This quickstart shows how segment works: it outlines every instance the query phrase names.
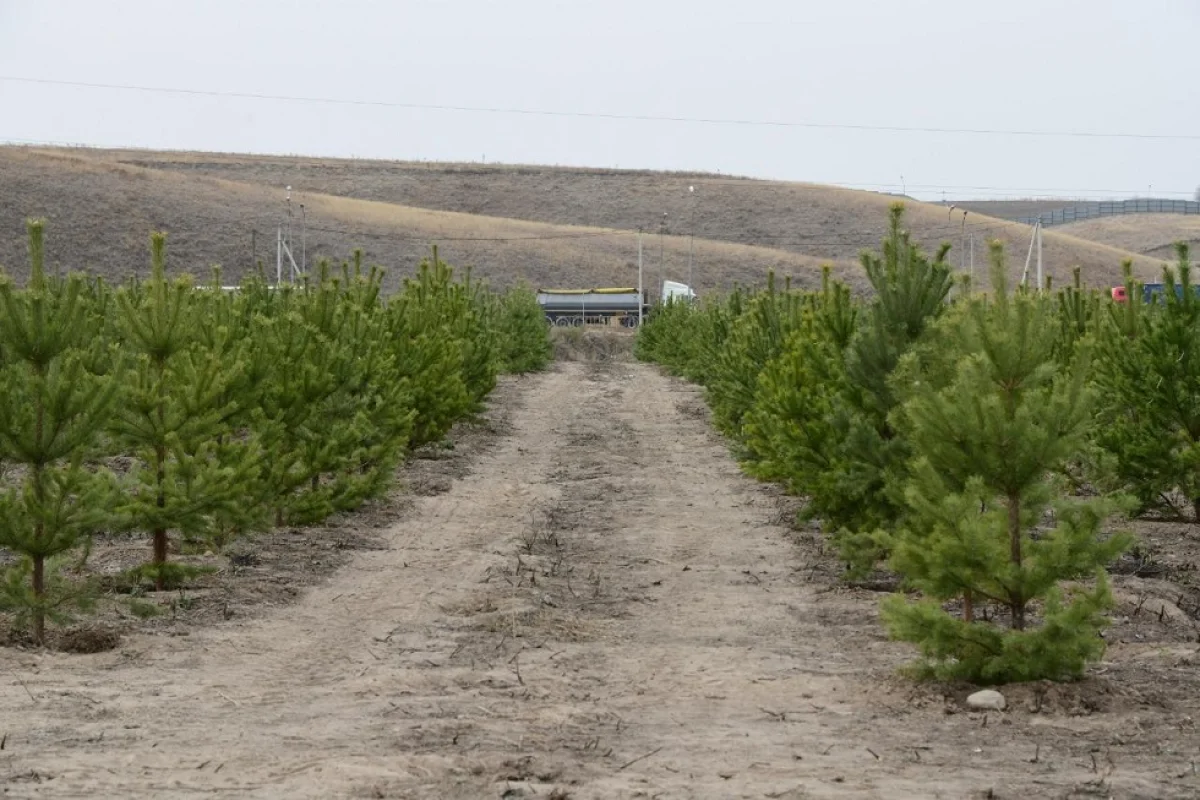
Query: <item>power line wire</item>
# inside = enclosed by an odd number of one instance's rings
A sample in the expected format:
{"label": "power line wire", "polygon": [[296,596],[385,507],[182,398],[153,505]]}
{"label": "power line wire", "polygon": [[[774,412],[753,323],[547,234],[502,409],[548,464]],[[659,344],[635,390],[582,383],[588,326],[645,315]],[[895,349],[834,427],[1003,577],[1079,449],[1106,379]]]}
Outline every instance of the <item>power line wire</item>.
{"label": "power line wire", "polygon": [[50,79],[0,75],[0,81],[38,85],[179,95],[333,105],[534,116],[737,126],[845,130],[894,133],[923,133],[1069,138],[1200,141],[1200,134],[1168,134],[1133,132],[1105,132],[1070,130],[1034,130],[885,125],[683,116],[534,109],[512,107],[455,105],[288,95],[251,92],[207,90]]}

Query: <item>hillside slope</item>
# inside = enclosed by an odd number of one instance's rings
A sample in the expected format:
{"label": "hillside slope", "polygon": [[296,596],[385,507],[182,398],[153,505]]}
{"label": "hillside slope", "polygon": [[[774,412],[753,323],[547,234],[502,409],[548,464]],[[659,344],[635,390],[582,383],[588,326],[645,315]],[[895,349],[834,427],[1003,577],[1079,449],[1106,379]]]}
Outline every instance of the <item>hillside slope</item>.
{"label": "hillside slope", "polygon": [[[896,199],[886,195],[819,185],[706,175],[534,166],[429,163],[133,151],[84,151],[84,155],[186,174],[220,177],[272,187],[278,193],[288,184],[298,192],[316,192],[433,209],[561,224],[657,232],[665,217],[668,232],[783,250],[825,260],[854,261],[862,249],[876,247],[885,230],[887,209]],[[1072,267],[1081,266],[1086,281],[1103,286],[1120,279],[1120,262],[1131,254],[1047,229],[1044,252],[1048,272],[1057,282],[1069,279]],[[917,240],[930,249],[946,239],[955,244],[955,264],[963,251],[961,218],[941,205],[908,201],[908,225]],[[964,231],[975,238],[977,271],[982,279],[987,238],[996,237],[1004,242],[1011,263],[1023,266],[1031,231],[1028,226],[972,213]],[[1148,258],[1137,262],[1139,271],[1156,275],[1162,265]]]}
{"label": "hillside slope", "polygon": [[[0,265],[19,277],[27,272],[23,220],[33,215],[48,219],[48,261],[53,270],[83,269],[115,280],[148,272],[148,235],[153,230],[167,230],[171,269],[207,276],[212,265],[221,264],[225,282],[235,282],[254,266],[256,256],[274,273],[276,230],[286,219],[281,193],[263,186],[155,170],[71,155],[0,148]],[[298,205],[305,202],[305,252],[309,266],[324,258],[339,261],[361,246],[367,261],[388,267],[387,287],[394,287],[437,242],[441,258],[459,267],[472,266],[476,274],[499,287],[523,280],[536,285],[637,285],[637,236],[627,231],[556,225],[413,208],[372,201],[307,193],[294,204],[293,236],[300,261],[301,226]],[[820,260],[770,249],[696,239],[693,256],[697,285],[708,289],[762,281],[768,269],[793,276],[797,285],[819,285]],[[685,237],[645,237],[645,281],[651,287],[666,277],[686,278],[688,242]],[[855,263],[835,264],[836,274],[861,287],[861,272]]]}
{"label": "hillside slope", "polygon": [[1173,261],[1175,257],[1175,243],[1179,241],[1189,242],[1194,258],[1200,257],[1200,216],[1169,214],[1130,214],[1121,216],[1104,217],[1067,224],[1055,228],[1070,235],[1157,258]]}
{"label": "hillside slope", "polygon": [[[646,284],[654,287],[662,278],[687,279],[687,233],[672,222],[694,203],[696,233],[693,257],[696,286],[703,291],[759,281],[770,267],[806,286],[817,283],[819,263],[830,262],[855,288],[863,288],[856,257],[865,248],[876,248],[884,233],[891,196],[828,187],[709,176],[532,167],[493,167],[129,152],[0,148],[0,263],[18,271],[24,262],[20,220],[34,214],[51,219],[50,257],[60,266],[83,267],[116,277],[145,267],[145,242],[150,229],[168,230],[174,266],[201,274],[218,263],[234,281],[259,258],[273,266],[275,230],[286,219],[282,186],[293,185],[293,230],[299,242],[299,204],[305,204],[307,259],[345,258],[354,247],[363,247],[368,260],[391,267],[394,283],[436,242],[449,263],[474,266],[478,274],[501,286],[518,280],[561,285],[636,284],[637,226],[668,211],[668,235],[660,236],[656,224],[645,224]],[[1120,264],[1130,253],[1047,230],[1044,253],[1047,273],[1061,284],[1079,264],[1087,282],[1104,287],[1120,280]],[[969,217],[966,232],[975,238],[977,280],[986,277],[986,238],[997,237],[1006,244],[1011,274],[1019,275],[1028,246],[1029,227],[994,219]],[[917,240],[931,249],[947,238],[959,244],[962,230],[942,206],[909,202],[907,224]],[[1162,263],[1145,257],[1136,259],[1139,276],[1158,275]],[[961,248],[951,256],[956,264],[963,264]]]}

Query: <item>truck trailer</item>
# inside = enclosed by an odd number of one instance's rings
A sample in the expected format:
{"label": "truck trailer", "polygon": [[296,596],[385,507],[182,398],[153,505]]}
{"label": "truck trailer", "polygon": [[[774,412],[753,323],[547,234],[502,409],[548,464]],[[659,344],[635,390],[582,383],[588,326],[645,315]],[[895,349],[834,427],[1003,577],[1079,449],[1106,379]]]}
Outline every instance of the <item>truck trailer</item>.
{"label": "truck trailer", "polygon": [[[538,289],[537,299],[544,311],[548,322],[555,326],[614,325],[625,327],[636,327],[639,323],[639,311],[644,315],[649,315],[650,305],[646,295],[640,294],[636,288],[597,288],[593,289]],[[665,280],[662,285],[661,302],[694,302],[696,297],[695,291],[685,284],[673,281]]]}
{"label": "truck trailer", "polygon": [[648,306],[635,288],[599,288],[595,289],[538,289],[537,298],[550,324],[555,326],[618,325],[624,327],[637,327],[639,320],[639,310],[648,314]]}

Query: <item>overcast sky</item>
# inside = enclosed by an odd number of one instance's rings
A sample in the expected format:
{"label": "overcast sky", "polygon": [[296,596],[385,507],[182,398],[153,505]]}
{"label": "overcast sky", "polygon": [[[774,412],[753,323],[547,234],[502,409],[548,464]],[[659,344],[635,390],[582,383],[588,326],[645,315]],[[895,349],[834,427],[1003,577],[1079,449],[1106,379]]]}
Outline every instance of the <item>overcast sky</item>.
{"label": "overcast sky", "polygon": [[[414,159],[688,169],[889,189],[905,184],[910,194],[930,198],[1045,195],[1189,197],[1200,183],[1200,3],[1195,0],[892,0],[737,0],[606,0],[590,3],[547,0],[205,0],[0,0],[0,141],[28,140],[161,148]],[[1188,139],[1032,136],[634,120],[395,107],[389,103],[597,114],[865,126],[1192,136]],[[374,102],[383,105],[344,105],[28,83],[15,78]]]}

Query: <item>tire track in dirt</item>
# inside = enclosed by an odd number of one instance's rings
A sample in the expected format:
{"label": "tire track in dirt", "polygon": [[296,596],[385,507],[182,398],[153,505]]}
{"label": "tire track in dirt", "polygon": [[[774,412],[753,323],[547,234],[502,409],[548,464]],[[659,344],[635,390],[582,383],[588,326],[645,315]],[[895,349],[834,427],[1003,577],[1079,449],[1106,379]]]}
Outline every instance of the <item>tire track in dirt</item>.
{"label": "tire track in dirt", "polygon": [[697,391],[644,365],[565,363],[508,393],[510,432],[444,494],[416,499],[412,510],[385,533],[386,549],[365,553],[295,604],[258,619],[199,630],[189,637],[138,637],[115,652],[86,656],[0,652],[0,789],[14,797],[228,797],[579,798],[881,797],[1084,797],[1117,785],[1130,797],[1195,797],[1193,778],[1170,779],[1136,743],[1117,755],[1118,771],[1102,776],[1088,754],[1151,723],[1134,715],[1100,721],[961,713],[957,701],[889,677],[909,652],[883,640],[874,617],[874,599],[811,582],[769,491],[744,478],[706,421]]}

